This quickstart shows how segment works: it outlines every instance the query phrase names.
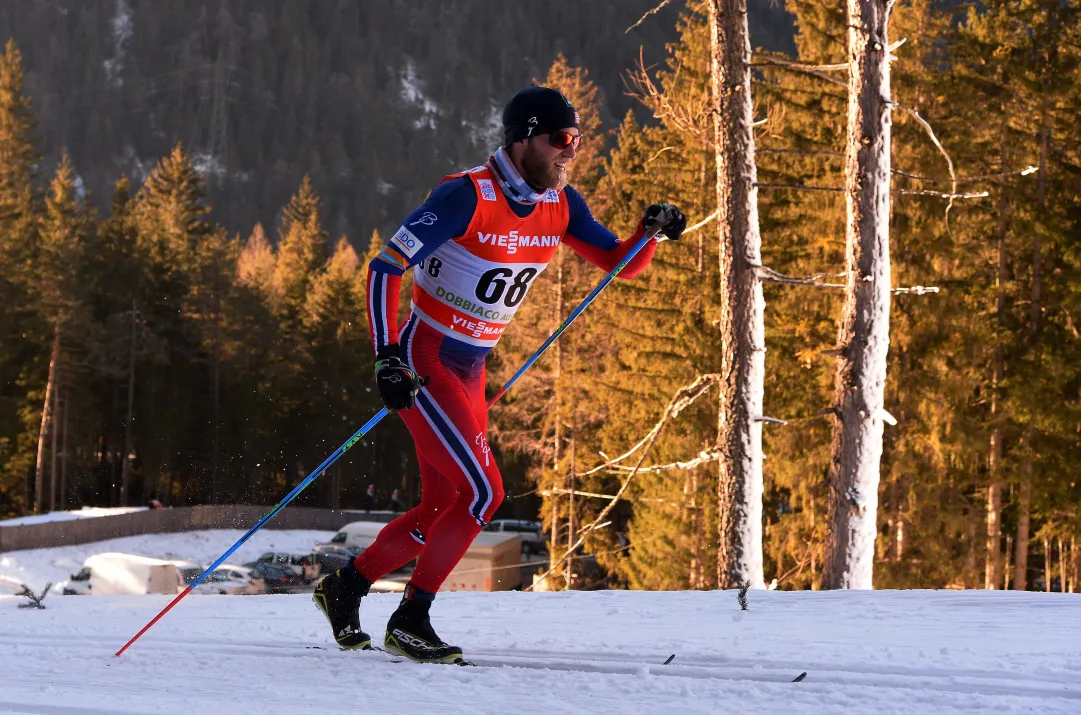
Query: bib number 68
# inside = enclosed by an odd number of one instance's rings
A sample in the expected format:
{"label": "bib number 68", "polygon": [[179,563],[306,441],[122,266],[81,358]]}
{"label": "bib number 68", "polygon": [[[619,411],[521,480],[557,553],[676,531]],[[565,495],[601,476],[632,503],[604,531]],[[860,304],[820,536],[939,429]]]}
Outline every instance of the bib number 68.
{"label": "bib number 68", "polygon": [[483,273],[476,287],[475,294],[478,300],[489,305],[499,303],[502,298],[502,304],[509,308],[517,306],[523,299],[529,287],[531,281],[536,277],[538,270],[532,267],[523,268],[516,276],[510,268],[495,268]]}

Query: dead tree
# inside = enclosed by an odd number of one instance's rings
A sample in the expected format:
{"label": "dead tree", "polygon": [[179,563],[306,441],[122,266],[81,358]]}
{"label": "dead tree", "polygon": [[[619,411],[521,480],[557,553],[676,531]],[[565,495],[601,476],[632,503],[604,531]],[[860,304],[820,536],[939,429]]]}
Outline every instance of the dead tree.
{"label": "dead tree", "polygon": [[887,29],[892,0],[848,0],[848,112],[845,172],[847,276],[843,314],[839,328],[830,485],[828,530],[823,579],[825,588],[872,588],[884,413],[884,393],[888,350],[891,285],[889,246],[890,186],[890,91]]}
{"label": "dead tree", "polygon": [[61,321],[58,317],[54,324],[54,333],[41,421],[38,438],[35,469],[35,493],[34,508],[35,512],[40,514],[47,512],[44,473],[45,447],[46,435],[54,429],[53,410],[53,394],[56,388],[57,373],[61,347]]}
{"label": "dead tree", "polygon": [[761,263],[761,241],[758,222],[753,107],[751,99],[751,51],[747,21],[746,0],[710,0],[709,9],[711,32],[711,72],[719,245],[721,369],[718,412],[719,483],[718,588],[738,587],[748,583],[755,588],[763,588],[762,524],[762,472],[761,423],[764,382],[764,297],[757,270]]}

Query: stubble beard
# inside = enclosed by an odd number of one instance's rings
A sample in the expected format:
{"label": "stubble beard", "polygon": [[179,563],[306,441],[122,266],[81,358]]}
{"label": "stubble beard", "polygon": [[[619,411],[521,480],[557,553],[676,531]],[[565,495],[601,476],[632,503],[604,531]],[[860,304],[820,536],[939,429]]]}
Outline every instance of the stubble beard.
{"label": "stubble beard", "polygon": [[560,191],[567,185],[567,172],[556,166],[554,162],[558,156],[549,159],[530,142],[526,147],[522,157],[523,173],[523,179],[538,192],[549,189]]}

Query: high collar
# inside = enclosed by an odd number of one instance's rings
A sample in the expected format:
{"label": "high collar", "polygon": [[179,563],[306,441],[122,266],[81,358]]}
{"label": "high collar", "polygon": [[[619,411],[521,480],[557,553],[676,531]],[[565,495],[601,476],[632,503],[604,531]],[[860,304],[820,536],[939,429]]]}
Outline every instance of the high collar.
{"label": "high collar", "polygon": [[502,189],[509,199],[522,204],[535,204],[544,201],[548,195],[549,191],[536,192],[522,177],[514,165],[505,149],[501,146],[490,159],[488,163],[489,168],[498,181]]}

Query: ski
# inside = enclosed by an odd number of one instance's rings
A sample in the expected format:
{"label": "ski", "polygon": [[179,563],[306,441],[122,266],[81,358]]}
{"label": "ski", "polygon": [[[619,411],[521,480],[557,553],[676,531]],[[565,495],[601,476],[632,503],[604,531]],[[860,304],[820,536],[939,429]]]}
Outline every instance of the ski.
{"label": "ski", "polygon": [[[808,673],[806,671],[802,672],[790,681],[794,683],[801,682],[807,677]],[[670,665],[674,660],[677,655],[673,653],[664,661],[662,665]]]}
{"label": "ski", "polygon": [[[382,647],[373,645],[363,648],[352,649],[340,647],[336,648],[340,652],[377,652],[388,657],[384,660],[394,663],[411,662],[425,665],[424,661],[417,661],[404,656],[398,653],[390,651]],[[463,658],[460,658],[453,661],[433,661],[429,664],[457,665],[460,666],[473,667],[475,664]],[[309,650],[332,651],[335,649],[324,646],[312,645],[308,645],[304,647]]]}
{"label": "ski", "polygon": [[[617,660],[550,658],[546,656],[508,655],[479,656],[473,660],[461,658],[454,661],[436,664],[455,665],[466,667],[513,668],[618,674],[650,674],[726,680],[747,680],[763,682],[794,683],[802,682],[809,674],[805,671],[793,677],[786,675],[718,672],[716,667],[697,665],[679,665],[668,667],[676,660],[676,654],[671,654],[661,663],[638,662]],[[342,651],[356,650],[380,653],[388,663],[411,662],[424,665],[423,661],[415,661],[383,647],[374,645],[361,649],[336,649]],[[330,651],[335,649],[323,646],[309,645],[307,649]],[[650,667],[661,665],[663,670],[650,671]]]}

